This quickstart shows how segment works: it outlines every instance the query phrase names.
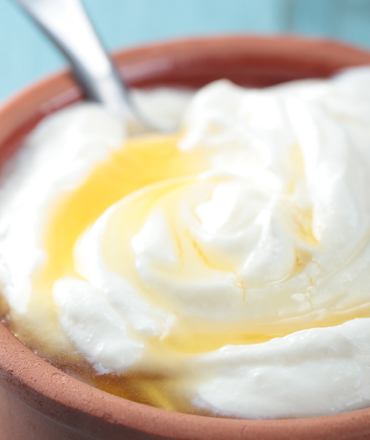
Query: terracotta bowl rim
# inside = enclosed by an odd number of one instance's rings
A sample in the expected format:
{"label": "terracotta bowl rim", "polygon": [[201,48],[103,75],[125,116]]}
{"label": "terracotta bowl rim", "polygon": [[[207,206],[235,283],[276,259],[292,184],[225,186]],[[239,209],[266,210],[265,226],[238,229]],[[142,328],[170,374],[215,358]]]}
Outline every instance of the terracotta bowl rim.
{"label": "terracotta bowl rim", "polygon": [[[323,48],[328,49],[339,50],[349,56],[354,55],[355,58],[370,55],[370,51],[362,47],[358,47],[342,41],[338,41],[330,38],[323,38],[312,36],[305,36],[293,33],[291,34],[268,35],[262,34],[234,33],[236,34],[218,35],[219,34],[196,37],[186,37],[167,40],[166,39],[139,45],[131,45],[126,48],[114,50],[111,54],[113,58],[118,64],[119,70],[130,80],[130,72],[127,74],[124,67],[119,64],[125,59],[133,57],[135,59],[136,54],[141,58],[143,53],[150,51],[154,53],[156,57],[160,54],[167,55],[168,51],[172,55],[178,51],[178,48],[183,49],[189,44],[199,44],[201,48],[210,49],[215,49],[215,45],[232,43],[237,45],[239,50],[240,45],[249,42],[260,44],[263,49],[268,48],[272,42],[279,46],[283,54],[291,54],[293,46],[295,51],[303,45],[307,48],[316,50],[320,57]],[[24,86],[20,90],[0,101],[0,117],[12,107],[27,98],[27,95],[50,84],[54,84],[62,79],[69,81],[71,86],[78,90],[78,94],[75,90],[76,97],[80,98],[82,93],[74,78],[70,68],[62,68],[50,74],[47,74],[36,80]],[[291,47],[287,52],[283,44],[290,43]]]}
{"label": "terracotta bowl rim", "polygon": [[[213,439],[220,438],[218,433],[225,429],[229,432],[230,438],[257,434],[281,438],[293,430],[295,434],[301,433],[303,438],[308,429],[313,436],[323,438],[322,433],[335,426],[339,435],[345,427],[346,432],[361,432],[366,428],[370,433],[370,408],[335,415],[307,418],[269,420],[229,419],[178,413],[152,407],[126,400],[95,388],[64,373],[53,366],[26,347],[1,322],[0,329],[0,376],[5,382],[7,388],[26,403],[53,418],[52,414],[40,404],[43,398],[59,403],[62,407],[79,411],[113,424],[122,425],[138,431],[171,438]],[[219,37],[188,38],[167,42],[163,42],[122,50],[115,53],[114,58],[121,63],[124,58],[133,58],[149,50],[158,50],[158,53],[176,52],[177,48],[196,43],[208,48],[231,43],[238,45],[252,42],[276,48],[288,43],[296,48],[323,51],[331,50],[347,54],[349,58],[368,58],[363,64],[370,64],[370,53],[346,44],[315,38],[300,38],[293,36],[228,35]],[[19,107],[32,96],[60,83],[69,90],[67,100],[80,99],[81,93],[69,70],[64,70],[33,84],[2,103],[0,110],[0,121],[10,112]],[[43,380],[37,380],[41,376]],[[67,419],[62,422],[68,423]]]}

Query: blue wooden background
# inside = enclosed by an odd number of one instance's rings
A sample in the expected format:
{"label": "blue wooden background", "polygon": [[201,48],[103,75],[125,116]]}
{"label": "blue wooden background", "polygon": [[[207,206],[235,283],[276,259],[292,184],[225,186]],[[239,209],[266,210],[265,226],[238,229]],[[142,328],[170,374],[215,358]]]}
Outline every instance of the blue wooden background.
{"label": "blue wooden background", "polygon": [[[242,32],[271,34],[288,33],[334,38],[370,49],[370,0],[84,0],[85,6],[105,44],[109,48],[127,47],[147,42],[194,35],[238,33]],[[56,50],[11,0],[0,0],[0,101],[36,80],[63,67],[66,63]]]}

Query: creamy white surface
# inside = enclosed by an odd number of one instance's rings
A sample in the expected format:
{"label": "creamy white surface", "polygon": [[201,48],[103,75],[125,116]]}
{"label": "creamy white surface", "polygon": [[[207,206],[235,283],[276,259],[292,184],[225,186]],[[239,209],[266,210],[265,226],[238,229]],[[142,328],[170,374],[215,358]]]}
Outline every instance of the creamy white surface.
{"label": "creamy white surface", "polygon": [[109,149],[120,147],[125,135],[124,124],[109,115],[97,105],[88,104],[67,109],[41,123],[29,139],[25,147],[15,162],[11,163],[3,178],[0,193],[0,276],[1,288],[12,309],[20,313],[26,313],[32,290],[30,278],[33,271],[45,260],[46,256],[41,246],[42,233],[49,206],[58,196],[82,183],[94,165],[108,156]]}
{"label": "creamy white surface", "polygon": [[[226,81],[213,82],[195,95],[182,121],[187,131],[179,146],[182,150],[201,149],[211,155],[211,169],[201,175],[157,184],[134,193],[109,208],[75,245],[75,268],[82,279],[62,278],[53,285],[53,296],[59,315],[59,324],[71,342],[100,372],[123,373],[129,369],[169,372],[177,368],[182,370],[184,388],[195,404],[219,414],[261,418],[331,414],[370,405],[370,318],[357,319],[335,327],[304,330],[260,344],[227,346],[211,352],[188,355],[177,352],[157,352],[151,348],[151,341],[175,333],[182,322],[191,321],[196,327],[226,329],[231,325],[242,326],[246,330],[281,325],[287,318],[296,323],[370,303],[370,129],[370,70],[358,69],[330,81],[312,80],[293,83],[263,90],[245,90]],[[26,149],[27,164],[17,164],[3,184],[0,217],[0,277],[4,294],[12,308],[19,313],[27,313],[27,304],[32,293],[29,277],[45,256],[41,246],[42,229],[50,202],[68,189],[76,187],[110,148],[117,148],[126,134],[123,125],[96,106],[87,105],[68,110],[44,123],[33,135]],[[118,249],[125,257],[121,262],[111,262]],[[144,208],[158,194],[162,194],[149,211]],[[130,238],[121,233],[129,226],[134,232]],[[15,250],[21,246],[24,251],[21,259]]]}

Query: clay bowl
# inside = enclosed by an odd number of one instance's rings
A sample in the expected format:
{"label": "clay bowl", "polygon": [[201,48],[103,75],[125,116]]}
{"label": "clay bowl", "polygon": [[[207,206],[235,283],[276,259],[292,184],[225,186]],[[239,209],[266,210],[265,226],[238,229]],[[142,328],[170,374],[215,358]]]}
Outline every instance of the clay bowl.
{"label": "clay bowl", "polygon": [[[271,420],[236,420],[179,414],[142,405],[100,391],[63,373],[33,353],[14,337],[4,325],[0,324],[0,440],[68,440],[167,439],[207,440],[228,439],[327,439],[370,439],[370,408],[340,415],[301,419]],[[327,77],[337,70],[345,67],[370,63],[370,53],[332,42],[302,40],[294,38],[262,38],[241,36],[172,42],[117,53],[115,57],[122,74],[131,86],[148,87],[163,85],[199,87],[213,80],[226,77],[242,85],[261,87],[301,78],[314,77]],[[83,98],[82,94],[69,72],[63,72],[37,84],[15,97],[0,109],[0,165],[21,145],[23,138],[43,116]]]}

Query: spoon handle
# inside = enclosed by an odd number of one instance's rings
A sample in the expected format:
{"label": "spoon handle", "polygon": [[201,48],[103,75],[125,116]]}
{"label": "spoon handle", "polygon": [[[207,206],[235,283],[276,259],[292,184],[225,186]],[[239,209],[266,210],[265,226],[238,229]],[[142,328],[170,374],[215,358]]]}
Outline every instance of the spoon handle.
{"label": "spoon handle", "polygon": [[116,68],[104,49],[87,16],[79,0],[14,0],[23,8],[57,45],[71,63],[76,78],[83,89],[88,99],[103,104],[112,111],[119,114],[132,115],[128,101],[128,94]]}

